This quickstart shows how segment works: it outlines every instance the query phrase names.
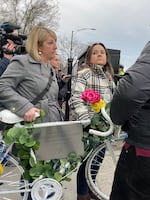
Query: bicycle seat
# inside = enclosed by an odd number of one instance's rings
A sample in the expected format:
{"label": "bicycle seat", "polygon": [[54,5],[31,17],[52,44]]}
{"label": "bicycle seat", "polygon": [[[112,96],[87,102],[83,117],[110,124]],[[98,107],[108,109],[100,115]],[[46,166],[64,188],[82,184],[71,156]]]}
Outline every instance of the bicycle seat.
{"label": "bicycle seat", "polygon": [[0,121],[4,123],[11,124],[19,123],[19,122],[23,121],[23,118],[22,118],[18,116],[9,110],[5,109],[1,111],[0,112]]}

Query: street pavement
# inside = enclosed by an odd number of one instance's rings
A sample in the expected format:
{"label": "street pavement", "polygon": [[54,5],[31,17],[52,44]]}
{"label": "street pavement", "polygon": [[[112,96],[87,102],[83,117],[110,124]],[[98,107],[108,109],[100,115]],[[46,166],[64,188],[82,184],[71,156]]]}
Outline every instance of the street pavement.
{"label": "street pavement", "polygon": [[[96,182],[97,182],[98,185],[101,185],[101,189],[102,189],[108,197],[111,191],[111,188],[113,180],[115,168],[115,166],[110,155],[108,151],[107,151],[105,155],[105,159],[103,160],[103,164],[100,169],[100,172],[102,173],[98,173]],[[64,200],[77,200],[76,193],[76,173],[78,172],[74,172],[71,176],[71,182],[64,182],[63,184]],[[123,143],[119,142],[121,143],[116,144],[118,145],[114,147],[115,154],[119,159],[120,150],[122,146]],[[102,183],[104,184],[101,184]]]}
{"label": "street pavement", "polygon": [[71,181],[69,182],[64,182],[63,185],[64,199],[65,200],[77,200],[76,193],[76,172],[74,172],[71,176]]}

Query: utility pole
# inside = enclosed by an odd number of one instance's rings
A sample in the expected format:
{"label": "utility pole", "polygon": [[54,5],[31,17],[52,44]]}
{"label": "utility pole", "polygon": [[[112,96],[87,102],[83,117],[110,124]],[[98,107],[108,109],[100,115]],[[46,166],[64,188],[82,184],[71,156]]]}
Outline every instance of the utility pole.
{"label": "utility pole", "polygon": [[[68,59],[68,74],[71,75],[72,75],[72,70],[73,58],[72,54],[73,46],[74,33],[76,33],[80,31],[89,30],[97,30],[94,28],[80,28],[82,29],[78,29],[75,31],[72,30],[71,35],[70,50],[70,57]],[[65,116],[65,120],[68,121],[69,121],[69,104],[68,102],[70,98],[71,94],[71,77],[67,84],[67,88],[66,99],[66,103]]]}

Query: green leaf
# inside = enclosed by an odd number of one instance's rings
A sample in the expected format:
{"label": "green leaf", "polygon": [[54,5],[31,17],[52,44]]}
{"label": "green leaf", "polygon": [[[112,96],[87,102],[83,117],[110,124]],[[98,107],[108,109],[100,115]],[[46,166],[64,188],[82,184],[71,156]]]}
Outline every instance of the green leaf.
{"label": "green leaf", "polygon": [[33,145],[33,148],[32,146],[33,150],[38,150],[40,146],[40,142],[39,141],[35,141],[37,142]]}
{"label": "green leaf", "polygon": [[109,114],[110,108],[111,103],[109,103],[111,102],[107,103],[105,107],[107,113],[108,112]]}
{"label": "green leaf", "polygon": [[27,139],[25,146],[27,147],[31,147],[35,145],[36,144],[36,140],[31,136]]}
{"label": "green leaf", "polygon": [[23,174],[23,178],[26,180],[30,180],[30,178],[29,171],[27,170],[25,170]]}
{"label": "green leaf", "polygon": [[66,159],[60,159],[61,166],[65,166],[65,164],[69,161]]}
{"label": "green leaf", "polygon": [[24,125],[27,127],[32,127],[34,124],[34,122],[24,122]]}
{"label": "green leaf", "polygon": [[33,157],[30,157],[29,159],[29,163],[31,167],[34,167],[36,165],[35,161]]}
{"label": "green leaf", "polygon": [[9,145],[13,143],[14,141],[14,139],[6,134],[3,139],[4,139],[5,143]]}
{"label": "green leaf", "polygon": [[29,167],[29,164],[28,159],[25,159],[20,161],[20,165],[22,166],[24,170],[27,170],[27,167]]}
{"label": "green leaf", "polygon": [[44,170],[44,166],[42,164],[38,163],[34,166],[36,167],[31,168],[29,171],[30,176],[33,177],[35,176],[38,177],[43,174]]}
{"label": "green leaf", "polygon": [[19,143],[21,144],[25,144],[27,141],[29,136],[27,135],[29,134],[22,134],[19,138]]}
{"label": "green leaf", "polygon": [[72,181],[71,180],[71,178],[67,177],[64,178],[66,179],[62,179],[68,182]]}
{"label": "green leaf", "polygon": [[50,171],[52,170],[47,170],[49,169],[45,170],[45,176],[49,178],[54,178],[54,176],[52,172]]}
{"label": "green leaf", "polygon": [[40,111],[40,116],[42,116],[42,117],[46,115],[46,113],[42,108]]}
{"label": "green leaf", "polygon": [[68,155],[68,159],[70,163],[77,162],[78,158],[76,153],[74,152],[70,152]]}
{"label": "green leaf", "polygon": [[62,175],[58,172],[57,171],[54,175],[54,179],[58,181],[59,183],[62,179]]}
{"label": "green leaf", "polygon": [[18,151],[18,157],[21,159],[29,159],[30,155],[29,152],[27,152],[21,149],[21,150]]}

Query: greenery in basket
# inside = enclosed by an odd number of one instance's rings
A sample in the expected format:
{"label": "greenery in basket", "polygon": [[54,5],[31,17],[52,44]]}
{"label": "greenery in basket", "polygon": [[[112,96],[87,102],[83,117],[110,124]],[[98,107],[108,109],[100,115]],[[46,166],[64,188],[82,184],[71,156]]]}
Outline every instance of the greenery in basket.
{"label": "greenery in basket", "polygon": [[[32,128],[33,123],[24,123],[25,127],[24,126],[20,127],[13,127],[6,131],[4,135],[4,140],[7,145],[14,143],[15,147],[17,151],[17,156],[19,159],[20,165],[23,167],[24,171],[23,177],[27,180],[37,179],[37,178],[42,175],[44,179],[45,178],[52,178],[60,182],[63,180],[70,181],[70,179],[67,175],[73,171],[76,167],[80,159],[75,152],[70,152],[67,157],[68,158],[60,159],[56,159],[41,161],[43,160],[36,160],[36,159],[33,153],[34,152],[39,149],[40,142],[36,139],[36,133],[34,128]],[[40,118],[38,118],[34,123],[38,123],[40,122]],[[41,116],[45,113],[41,112]]]}

